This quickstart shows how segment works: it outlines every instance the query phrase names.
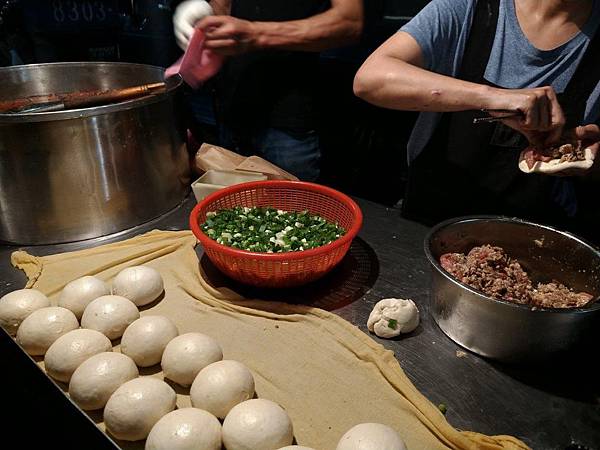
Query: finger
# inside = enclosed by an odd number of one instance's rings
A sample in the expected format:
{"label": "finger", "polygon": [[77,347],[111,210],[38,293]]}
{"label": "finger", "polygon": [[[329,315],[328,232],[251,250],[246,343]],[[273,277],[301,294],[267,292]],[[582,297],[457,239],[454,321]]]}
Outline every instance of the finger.
{"label": "finger", "polygon": [[536,96],[536,98],[530,108],[526,111],[526,115],[524,125],[525,128],[529,130],[539,130],[539,120],[540,116],[539,101]]}
{"label": "finger", "polygon": [[539,98],[539,129],[543,131],[549,131],[551,128],[552,114],[551,107],[552,109],[551,103],[549,99],[545,94]]}
{"label": "finger", "polygon": [[225,22],[225,21],[222,16],[209,16],[202,19],[195,24],[195,26],[203,30],[204,31],[209,28],[212,27],[218,27],[222,26]]}
{"label": "finger", "polygon": [[548,87],[546,94],[550,102],[551,106],[551,119],[550,132],[547,141],[548,145],[554,143],[560,140],[566,120],[561,106],[559,102],[553,89]]}
{"label": "finger", "polygon": [[600,141],[600,126],[593,124],[588,124],[588,125],[576,127],[575,130],[575,135],[577,139],[582,140],[596,141]]}
{"label": "finger", "polygon": [[205,34],[206,39],[211,40],[219,40],[234,39],[234,34],[233,30],[229,27],[221,26],[223,27],[213,27],[206,29]]}
{"label": "finger", "polygon": [[227,49],[232,49],[238,46],[238,41],[234,39],[221,39],[217,40],[207,40],[205,43],[205,47],[215,51]]}

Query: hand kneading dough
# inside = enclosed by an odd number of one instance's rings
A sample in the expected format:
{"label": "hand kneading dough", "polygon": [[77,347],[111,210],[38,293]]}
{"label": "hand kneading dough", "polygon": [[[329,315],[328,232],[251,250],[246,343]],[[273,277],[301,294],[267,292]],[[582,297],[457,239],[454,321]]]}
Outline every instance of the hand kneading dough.
{"label": "hand kneading dough", "polygon": [[168,343],[163,353],[161,363],[164,376],[169,379],[185,387],[190,386],[199,372],[211,363],[222,360],[223,356],[222,350],[218,343],[212,338],[203,334],[193,332],[181,335],[175,338]]}
{"label": "hand kneading dough", "polygon": [[278,404],[266,399],[252,399],[239,404],[232,409],[223,422],[223,442],[228,450],[275,450],[283,446],[292,444],[293,438],[293,430],[291,421],[288,415]]}
{"label": "hand kneading dough", "polygon": [[115,438],[129,441],[145,439],[158,420],[176,408],[176,393],[168,384],[161,380],[150,377],[143,377],[131,380],[119,387],[111,396],[106,404],[104,411],[104,422],[107,429]]}
{"label": "hand kneading dough", "polygon": [[95,355],[87,359],[76,369],[71,378],[69,386],[69,396],[84,410],[93,410],[103,408],[110,397],[122,384],[139,376],[138,369],[133,360],[127,356],[119,353],[106,352]]}
{"label": "hand kneading dough", "polygon": [[211,414],[203,410],[195,408],[183,408],[171,412],[161,418],[153,427],[146,441],[145,450],[222,450],[221,425],[217,418]]}
{"label": "hand kneading dough", "polygon": [[34,311],[42,308],[50,306],[50,301],[43,293],[35,289],[20,289],[11,292],[0,298],[0,327],[4,328],[11,336],[15,336],[18,328],[24,319]]}
{"label": "hand kneading dough", "polygon": [[343,435],[338,444],[335,450],[407,450],[403,441],[396,431],[385,425],[377,423],[364,423],[355,426]]}
{"label": "hand kneading dough", "polygon": [[99,353],[112,351],[112,345],[110,340],[104,335],[98,331],[86,329],[77,329],[69,332],[58,338],[49,348],[46,353],[44,361],[46,372],[53,378],[59,381],[65,382],[69,382],[72,375],[79,365],[92,356]]}
{"label": "hand kneading dough", "polygon": [[99,297],[110,294],[110,289],[108,284],[98,278],[91,276],[84,276],[84,277],[74,280],[65,285],[58,299],[58,306],[66,308],[72,311],[76,316],[80,320],[85,309],[91,301]]}
{"label": "hand kneading dough", "polygon": [[395,337],[402,333],[410,333],[419,325],[419,313],[418,309],[412,300],[408,300],[392,298],[388,298],[380,301],[375,305],[368,318],[367,325],[369,331],[373,332],[378,336],[384,338],[390,338]]}
{"label": "hand kneading dough", "polygon": [[242,363],[230,359],[213,363],[201,370],[193,381],[190,392],[191,402],[193,406],[207,411],[219,418],[224,419],[234,406],[253,397],[255,390],[254,379],[250,370]]}
{"label": "hand kneading dough", "polygon": [[121,337],[126,328],[133,322],[140,317],[139,312],[135,304],[126,298],[115,295],[106,295],[93,300],[86,308],[83,314],[81,322],[82,328],[93,329],[99,331],[112,340]]}
{"label": "hand kneading dough", "polygon": [[24,349],[29,355],[44,355],[50,346],[61,336],[79,327],[79,324],[74,314],[67,309],[59,307],[45,307],[35,311],[23,320],[17,332],[16,340]]}
{"label": "hand kneading dough", "polygon": [[178,330],[171,320],[163,316],[144,316],[130,324],[123,334],[121,341],[121,353],[125,354],[133,359],[138,366],[143,367],[148,367],[160,363],[163,352],[167,344],[179,334]]}
{"label": "hand kneading dough", "polygon": [[164,284],[161,276],[159,272],[152,268],[147,266],[134,266],[122,270],[114,279],[112,285],[112,294],[119,295],[127,298],[138,306],[146,305],[154,301],[160,296],[164,289]]}

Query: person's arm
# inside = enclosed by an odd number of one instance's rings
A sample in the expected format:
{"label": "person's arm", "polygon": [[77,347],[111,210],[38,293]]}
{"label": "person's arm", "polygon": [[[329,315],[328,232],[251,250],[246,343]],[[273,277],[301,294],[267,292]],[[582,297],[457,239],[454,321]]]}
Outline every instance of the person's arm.
{"label": "person's arm", "polygon": [[225,54],[235,54],[255,50],[275,49],[317,52],[353,43],[359,40],[363,26],[363,7],[362,0],[331,0],[331,7],[326,11],[308,18],[300,20],[277,22],[252,22],[228,16],[216,16],[206,17],[196,25],[205,32],[206,39],[205,46],[213,51]]}
{"label": "person's arm", "polygon": [[564,116],[553,89],[549,86],[531,89],[501,89],[469,82],[432,72],[424,69],[424,57],[417,41],[407,32],[398,32],[374,52],[365,62],[357,73],[354,82],[354,91],[357,96],[373,104],[387,108],[403,110],[447,112],[480,109],[519,110],[523,115],[523,119],[506,120],[505,123],[526,135],[533,144],[540,145],[559,139],[565,122]]}

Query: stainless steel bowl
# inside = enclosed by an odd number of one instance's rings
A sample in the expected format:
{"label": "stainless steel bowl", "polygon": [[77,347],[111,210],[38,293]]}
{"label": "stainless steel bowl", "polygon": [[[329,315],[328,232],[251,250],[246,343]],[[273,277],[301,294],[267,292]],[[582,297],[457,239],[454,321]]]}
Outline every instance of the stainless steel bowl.
{"label": "stainless steel bowl", "polygon": [[555,279],[576,290],[591,293],[597,298],[600,294],[600,252],[574,235],[548,227],[512,218],[483,216],[455,218],[442,223],[433,228],[425,240],[425,252],[432,266],[431,309],[434,319],[445,334],[460,345],[483,356],[507,362],[535,361],[548,358],[571,350],[585,339],[589,339],[600,324],[600,300],[586,307],[571,309],[537,309],[491,298],[456,280],[439,265],[439,256],[449,252],[469,252],[472,247],[487,244],[500,246],[510,255],[518,260],[534,281],[548,281]]}
{"label": "stainless steel bowl", "polygon": [[[189,164],[184,142],[185,130],[177,106],[177,92],[182,83],[178,78],[168,79],[166,92],[149,97],[139,98],[108,105],[61,111],[12,115],[0,113],[0,240],[18,244],[45,244],[88,239],[120,231],[153,219],[178,205],[189,192]],[[25,96],[82,90],[120,88],[163,81],[165,69],[145,65],[121,63],[88,62],[41,64],[0,68],[0,100],[9,100]]]}

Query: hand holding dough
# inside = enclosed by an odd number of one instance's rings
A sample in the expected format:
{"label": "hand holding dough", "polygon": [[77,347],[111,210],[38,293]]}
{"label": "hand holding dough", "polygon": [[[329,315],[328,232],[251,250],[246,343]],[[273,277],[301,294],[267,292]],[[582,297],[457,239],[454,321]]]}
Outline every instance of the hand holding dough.
{"label": "hand holding dough", "polygon": [[369,331],[374,332],[378,336],[384,338],[390,338],[398,336],[401,333],[408,333],[414,330],[418,326],[419,320],[419,313],[417,308],[412,300],[390,298],[379,301],[374,307],[368,318],[367,325]]}
{"label": "hand holding dough", "polygon": [[11,336],[15,336],[18,328],[24,319],[36,310],[50,306],[50,301],[43,293],[35,289],[20,289],[11,292],[0,298],[0,326],[6,330]]}

